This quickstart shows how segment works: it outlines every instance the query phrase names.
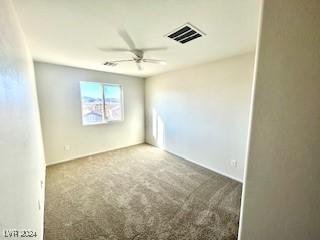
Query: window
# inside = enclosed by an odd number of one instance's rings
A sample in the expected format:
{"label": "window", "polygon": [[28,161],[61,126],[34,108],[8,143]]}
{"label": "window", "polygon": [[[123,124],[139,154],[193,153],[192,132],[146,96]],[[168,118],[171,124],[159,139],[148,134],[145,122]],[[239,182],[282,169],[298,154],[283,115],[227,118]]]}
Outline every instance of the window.
{"label": "window", "polygon": [[105,113],[105,117],[107,121],[121,121],[122,119],[122,89],[120,85],[114,85],[106,84],[102,87],[104,87],[104,97]]}
{"label": "window", "polygon": [[123,104],[122,89],[121,85],[111,84],[98,83],[94,82],[80,82],[81,97],[82,109],[82,121],[83,125],[88,125],[105,123],[123,120]]}

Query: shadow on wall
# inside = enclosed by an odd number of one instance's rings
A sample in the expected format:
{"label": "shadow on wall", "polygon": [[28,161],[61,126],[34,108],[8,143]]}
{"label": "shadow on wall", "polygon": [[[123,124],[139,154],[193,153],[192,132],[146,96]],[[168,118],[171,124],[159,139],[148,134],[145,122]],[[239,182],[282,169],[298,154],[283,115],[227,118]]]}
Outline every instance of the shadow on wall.
{"label": "shadow on wall", "polygon": [[163,121],[161,117],[153,107],[152,113],[152,117],[153,121],[152,122],[153,136],[153,140],[159,148],[164,148],[165,140],[164,135],[165,137],[165,126]]}

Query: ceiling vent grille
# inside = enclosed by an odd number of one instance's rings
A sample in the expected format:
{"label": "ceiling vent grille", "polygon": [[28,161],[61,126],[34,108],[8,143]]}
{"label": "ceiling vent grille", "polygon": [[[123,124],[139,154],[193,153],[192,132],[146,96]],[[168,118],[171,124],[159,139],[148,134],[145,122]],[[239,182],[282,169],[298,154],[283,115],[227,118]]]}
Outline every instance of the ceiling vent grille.
{"label": "ceiling vent grille", "polygon": [[189,23],[186,24],[171,32],[165,35],[165,37],[167,37],[176,41],[182,44],[184,44],[200,37],[204,36],[206,35],[202,32],[200,30]]}

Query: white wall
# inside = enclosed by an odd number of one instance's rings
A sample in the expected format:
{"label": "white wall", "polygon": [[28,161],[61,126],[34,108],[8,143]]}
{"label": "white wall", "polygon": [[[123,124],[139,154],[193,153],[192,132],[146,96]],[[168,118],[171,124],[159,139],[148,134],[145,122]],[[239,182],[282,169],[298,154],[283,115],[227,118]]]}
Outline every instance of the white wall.
{"label": "white wall", "polygon": [[[253,79],[253,69],[254,57],[253,52],[243,55],[230,58],[152,77],[146,80],[146,141],[151,144],[157,145],[169,151],[202,165],[241,181],[243,177],[246,142],[248,129],[251,86]],[[238,160],[238,168],[231,168],[230,160]]]}
{"label": "white wall", "polygon": [[[50,164],[72,159],[83,156],[145,142],[144,141],[144,79],[140,78],[102,72],[69,67],[44,63],[36,62],[35,67],[41,118],[44,140],[46,159],[46,163]],[[123,85],[124,103],[124,122],[89,126],[82,126],[81,109],[80,86],[80,81],[87,81],[113,83],[117,83]],[[70,144],[70,150],[66,151],[63,147]]]}
{"label": "white wall", "polygon": [[281,240],[285,239],[296,240],[306,239],[311,240],[320,239],[320,75],[320,0],[303,1],[299,0],[266,0],[264,6],[255,82],[255,93],[252,118],[251,136],[246,177],[244,187],[244,197],[240,232],[241,240],[250,240],[254,239],[265,240]]}
{"label": "white wall", "polygon": [[36,94],[33,66],[21,29],[10,0],[0,0],[0,93],[0,194],[0,239],[6,239],[3,231],[7,229],[15,229],[20,230],[29,229],[37,233],[37,237],[32,239],[42,239],[43,229],[43,215],[44,193],[40,183],[44,178],[44,159],[40,124]]}

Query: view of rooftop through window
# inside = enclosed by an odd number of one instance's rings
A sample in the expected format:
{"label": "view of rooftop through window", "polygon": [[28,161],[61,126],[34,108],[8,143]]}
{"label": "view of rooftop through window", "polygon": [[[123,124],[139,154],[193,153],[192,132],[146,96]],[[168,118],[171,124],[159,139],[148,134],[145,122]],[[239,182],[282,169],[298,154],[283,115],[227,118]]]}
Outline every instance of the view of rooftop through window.
{"label": "view of rooftop through window", "polygon": [[101,83],[91,82],[81,82],[80,85],[81,92],[82,114],[82,119],[83,125],[97,124],[101,123],[105,123],[113,121],[121,121],[123,116],[122,111],[122,87],[119,85]]}

